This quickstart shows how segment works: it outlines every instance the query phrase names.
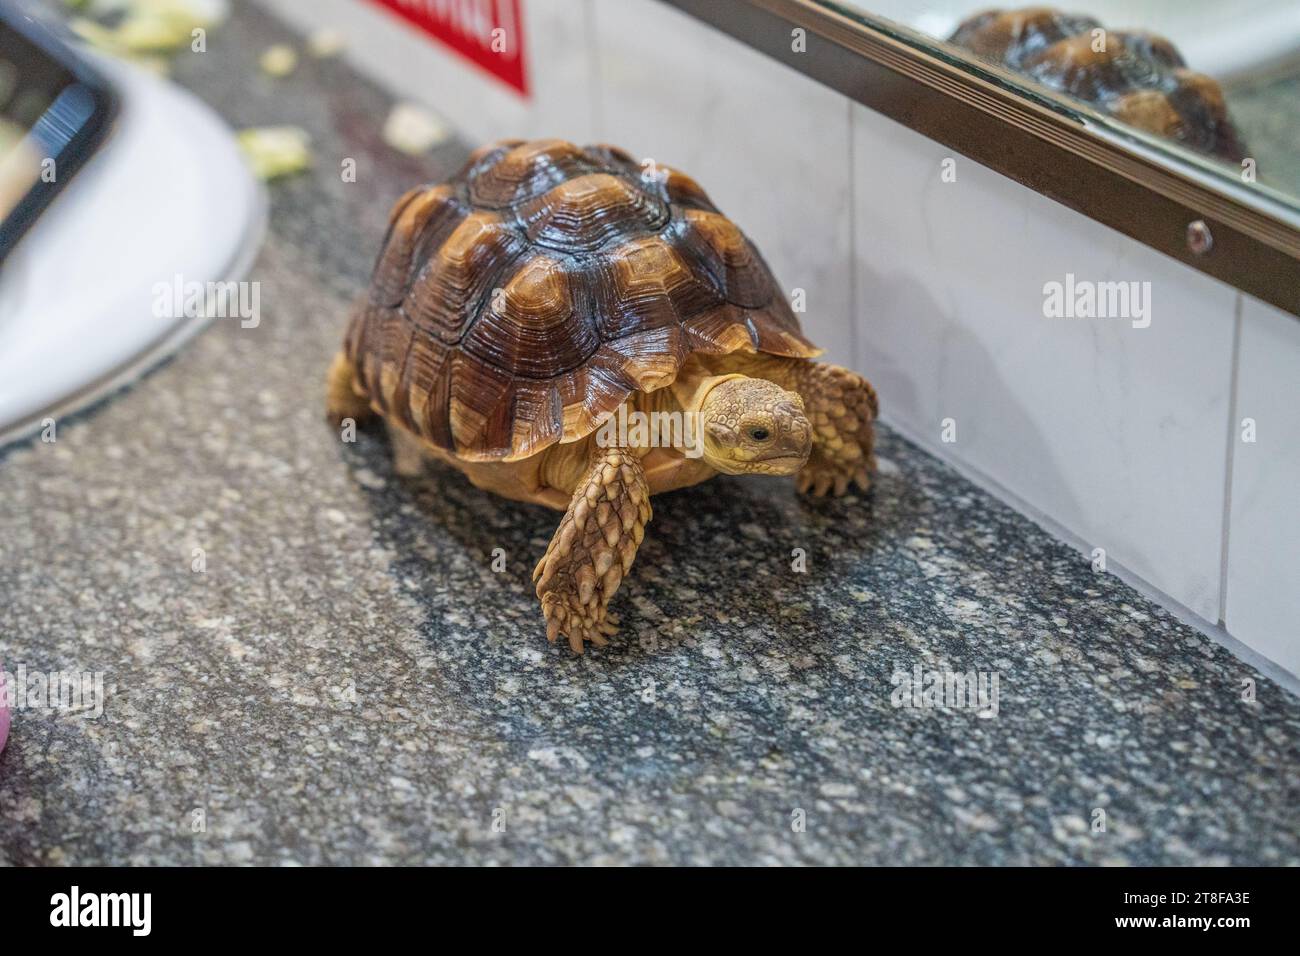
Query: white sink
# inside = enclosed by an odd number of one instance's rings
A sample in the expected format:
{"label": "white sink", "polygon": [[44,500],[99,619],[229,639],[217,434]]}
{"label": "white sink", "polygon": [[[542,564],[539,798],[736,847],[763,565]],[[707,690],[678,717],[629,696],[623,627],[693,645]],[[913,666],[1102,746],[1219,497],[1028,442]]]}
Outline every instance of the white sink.
{"label": "white sink", "polygon": [[267,219],[265,192],[243,161],[229,128],[205,105],[181,89],[128,65],[99,58],[96,63],[117,89],[122,103],[115,127],[97,154],[77,173],[9,257],[0,273],[0,445],[39,428],[44,418],[64,416],[114,390],[170,354],[207,322],[206,318],[156,313],[159,283],[174,283],[177,276],[203,284],[239,279],[251,265]]}

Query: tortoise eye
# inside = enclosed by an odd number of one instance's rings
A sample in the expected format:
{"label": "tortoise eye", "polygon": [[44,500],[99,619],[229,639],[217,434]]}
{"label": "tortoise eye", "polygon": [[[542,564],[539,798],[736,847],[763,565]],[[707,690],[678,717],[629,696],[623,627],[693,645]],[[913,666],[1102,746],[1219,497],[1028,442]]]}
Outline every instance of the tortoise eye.
{"label": "tortoise eye", "polygon": [[769,436],[769,432],[763,428],[760,427],[751,429],[749,433],[751,438],[756,441],[765,441]]}

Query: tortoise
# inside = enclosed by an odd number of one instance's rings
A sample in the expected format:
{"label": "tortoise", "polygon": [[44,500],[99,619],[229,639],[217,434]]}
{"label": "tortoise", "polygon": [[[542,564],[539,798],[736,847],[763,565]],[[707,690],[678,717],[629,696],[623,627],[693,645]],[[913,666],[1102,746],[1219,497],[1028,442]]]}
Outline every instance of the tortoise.
{"label": "tortoise", "polygon": [[1245,148],[1227,112],[1224,95],[1218,83],[1206,75],[1189,69],[1177,49],[1164,37],[1141,31],[1103,31],[1098,21],[1086,16],[1069,15],[1049,7],[1032,7],[1011,11],[991,10],[970,17],[959,25],[948,41],[1059,91],[1094,105],[1123,122],[1179,142],[1195,150],[1235,162],[1245,158]]}
{"label": "tortoise", "polygon": [[651,514],[650,496],[725,474],[797,475],[797,489],[819,495],[869,488],[877,398],[870,384],[851,370],[811,360],[822,352],[808,340],[760,253],[692,178],[671,167],[640,164],[612,145],[580,146],[556,139],[494,143],[474,151],[460,172],[441,184],[416,186],[396,201],[364,302],[355,310],[327,378],[327,416],[336,424],[377,414],[432,456],[455,466],[479,489],[565,512],[533,575],[551,643],[563,634],[576,654],[617,632],[607,605],[631,567]]}

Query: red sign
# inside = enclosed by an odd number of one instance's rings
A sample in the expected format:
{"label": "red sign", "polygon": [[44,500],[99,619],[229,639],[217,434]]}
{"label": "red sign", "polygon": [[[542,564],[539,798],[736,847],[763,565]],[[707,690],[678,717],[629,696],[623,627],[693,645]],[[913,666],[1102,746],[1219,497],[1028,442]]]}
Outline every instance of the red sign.
{"label": "red sign", "polygon": [[528,95],[522,15],[519,0],[374,0],[499,79],[524,96]]}

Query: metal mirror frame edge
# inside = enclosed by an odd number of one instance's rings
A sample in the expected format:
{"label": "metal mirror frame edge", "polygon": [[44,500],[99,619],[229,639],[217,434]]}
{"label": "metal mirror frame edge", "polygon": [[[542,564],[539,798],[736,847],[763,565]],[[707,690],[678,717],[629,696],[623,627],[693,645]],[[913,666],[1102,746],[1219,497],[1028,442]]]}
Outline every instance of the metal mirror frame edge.
{"label": "metal mirror frame edge", "polygon": [[[1172,165],[1086,125],[1076,115],[1034,100],[1012,84],[1024,81],[1008,73],[1000,84],[996,70],[935,56],[879,27],[808,0],[662,0],[853,100],[1209,276],[1300,318],[1300,233],[1291,210],[1262,193],[1245,200],[1192,175],[1181,161]],[[798,26],[806,30],[806,50],[793,52],[791,31]],[[1204,234],[1197,222],[1208,228],[1212,243],[1193,242],[1192,231]]]}

